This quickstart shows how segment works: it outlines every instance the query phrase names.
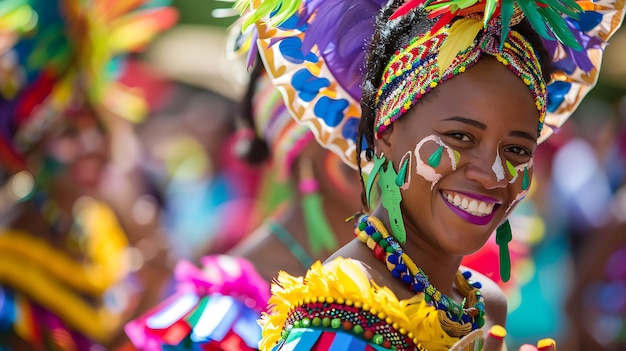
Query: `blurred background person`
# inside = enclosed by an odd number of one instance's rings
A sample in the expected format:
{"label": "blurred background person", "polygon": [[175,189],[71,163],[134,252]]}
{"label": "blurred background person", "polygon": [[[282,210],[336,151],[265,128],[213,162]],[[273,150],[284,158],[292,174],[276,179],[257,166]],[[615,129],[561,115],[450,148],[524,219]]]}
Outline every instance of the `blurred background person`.
{"label": "blurred background person", "polygon": [[[176,12],[171,8],[153,5],[147,1],[129,3],[122,1],[3,1],[0,22],[14,27],[12,34],[23,34],[19,41],[13,35],[9,44],[0,49],[3,70],[0,80],[0,162],[3,183],[0,192],[2,199],[0,237],[0,346],[10,350],[97,350],[117,343],[124,322],[136,312],[142,286],[140,270],[141,250],[132,245],[151,233],[148,221],[139,224],[130,216],[131,208],[123,206],[137,203],[141,188],[128,193],[115,192],[133,181],[129,178],[112,176],[120,170],[113,145],[118,142],[124,145],[129,124],[140,120],[149,108],[140,90],[132,90],[118,80],[124,72],[125,53],[142,48],[159,31],[171,26],[176,20]],[[130,38],[119,34],[132,29],[142,30],[143,35]]]}
{"label": "blurred background person", "polygon": [[[323,259],[339,245],[344,244],[353,238],[350,231],[352,224],[344,221],[361,206],[345,199],[359,199],[358,173],[344,164],[338,156],[318,145],[310,129],[296,123],[285,106],[279,93],[270,82],[259,61],[250,74],[250,81],[242,102],[239,138],[236,143],[236,153],[264,174],[263,188],[257,202],[256,217],[273,210],[269,217],[263,219],[259,228],[251,233],[224,256],[205,256],[200,259],[200,268],[185,260],[178,263],[175,272],[177,287],[175,294],[150,312],[127,325],[126,331],[138,350],[158,350],[176,346],[228,349],[255,349],[260,337],[260,329],[256,321],[265,307],[269,291],[269,282],[280,269],[303,273],[313,260]],[[232,211],[221,215],[221,221],[235,220],[243,224],[252,212]],[[324,232],[337,234],[321,236]]]}

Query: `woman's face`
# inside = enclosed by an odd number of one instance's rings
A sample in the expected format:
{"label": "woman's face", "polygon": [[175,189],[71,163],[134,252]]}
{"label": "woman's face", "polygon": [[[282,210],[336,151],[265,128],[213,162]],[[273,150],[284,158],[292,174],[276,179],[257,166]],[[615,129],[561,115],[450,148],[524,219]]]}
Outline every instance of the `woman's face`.
{"label": "woman's face", "polygon": [[104,132],[98,124],[97,117],[88,111],[78,113],[67,118],[67,122],[63,129],[56,135],[48,137],[45,141],[45,148],[48,156],[66,167],[66,174],[71,178],[67,179],[79,186],[87,188],[94,188],[98,186],[102,172],[108,161],[107,139]]}
{"label": "woman's face", "polygon": [[528,87],[506,67],[491,57],[486,57],[465,72],[443,83],[410,110],[407,115],[392,124],[393,128],[384,133],[381,140],[377,140],[377,153],[383,152],[398,172],[405,158],[410,160],[402,192],[402,209],[409,232],[415,231],[431,244],[453,255],[467,255],[482,247],[490,235],[526,194],[532,178],[532,155],[535,151],[539,115]]}

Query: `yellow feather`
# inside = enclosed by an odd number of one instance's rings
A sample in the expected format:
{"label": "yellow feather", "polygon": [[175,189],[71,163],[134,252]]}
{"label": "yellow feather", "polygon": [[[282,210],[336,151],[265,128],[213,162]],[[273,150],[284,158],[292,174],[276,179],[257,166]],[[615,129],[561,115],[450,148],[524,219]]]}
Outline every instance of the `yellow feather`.
{"label": "yellow feather", "polygon": [[448,36],[445,40],[441,47],[438,58],[439,72],[440,78],[447,68],[451,65],[453,61],[459,53],[465,50],[472,44],[478,33],[483,27],[483,22],[479,19],[464,18],[455,22],[450,28],[448,32]]}

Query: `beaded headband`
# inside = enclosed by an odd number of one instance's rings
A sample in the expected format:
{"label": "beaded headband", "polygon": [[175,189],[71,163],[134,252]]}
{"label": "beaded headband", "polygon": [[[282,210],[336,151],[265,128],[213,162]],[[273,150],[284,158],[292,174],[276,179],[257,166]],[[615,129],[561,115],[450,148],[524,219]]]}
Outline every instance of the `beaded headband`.
{"label": "beaded headband", "polygon": [[482,28],[482,20],[465,18],[457,21],[452,25],[446,25],[433,34],[429,33],[416,37],[405,47],[396,52],[391,58],[382,76],[382,82],[377,92],[375,103],[375,118],[374,127],[375,137],[379,138],[389,125],[404,114],[427,93],[443,82],[461,73],[479,61],[485,54],[493,56],[521,79],[528,87],[534,98],[539,115],[539,133],[542,128],[546,113],[546,84],[543,78],[538,58],[531,45],[522,35],[515,31],[511,31],[501,46],[499,25],[491,25],[473,40],[468,47],[459,51],[452,49],[450,56],[445,53],[450,50],[448,43],[458,42],[457,38],[472,32],[468,27]]}

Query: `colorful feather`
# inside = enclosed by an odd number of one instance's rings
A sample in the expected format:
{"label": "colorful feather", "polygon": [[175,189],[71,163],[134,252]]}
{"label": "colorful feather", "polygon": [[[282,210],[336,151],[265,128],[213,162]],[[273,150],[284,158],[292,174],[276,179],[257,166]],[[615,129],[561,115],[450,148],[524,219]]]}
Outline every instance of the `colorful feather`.
{"label": "colorful feather", "polygon": [[[510,32],[510,26],[509,26],[512,16],[514,12],[514,0],[501,0],[501,6],[500,10],[501,14],[501,21],[503,25],[501,29],[501,37],[504,38],[508,37],[508,33]],[[501,41],[500,46],[501,51],[504,44],[504,41]]]}
{"label": "colorful feather", "polygon": [[241,14],[246,16],[242,26],[242,30],[246,30],[251,25],[263,19],[267,19],[268,23],[273,26],[277,26],[283,23],[295,13],[296,13],[301,4],[301,0],[264,0],[260,1],[250,0],[237,0],[234,5],[234,8],[238,10]]}
{"label": "colorful feather", "polygon": [[424,0],[410,0],[406,2],[395,11],[389,18],[389,20],[393,20],[399,17],[403,16],[412,10],[418,7],[420,7],[424,4]]}
{"label": "colorful feather", "polygon": [[302,52],[309,52],[315,45],[339,84],[358,102],[361,96],[361,69],[364,61],[367,41],[372,36],[375,22],[375,16],[386,1],[382,0],[312,0],[304,3],[302,13],[299,22],[308,23],[302,45]]}
{"label": "colorful feather", "polygon": [[464,50],[472,44],[478,33],[483,28],[482,21],[468,18],[463,18],[458,20],[450,27],[448,37],[441,46],[438,57],[439,72],[440,76],[443,76],[444,71],[449,67],[453,60],[457,57],[458,53]]}
{"label": "colorful feather", "polygon": [[[498,4],[498,0],[486,0],[485,4],[483,25],[485,29],[486,28],[496,9]],[[505,22],[503,23],[507,23],[509,22]]]}

